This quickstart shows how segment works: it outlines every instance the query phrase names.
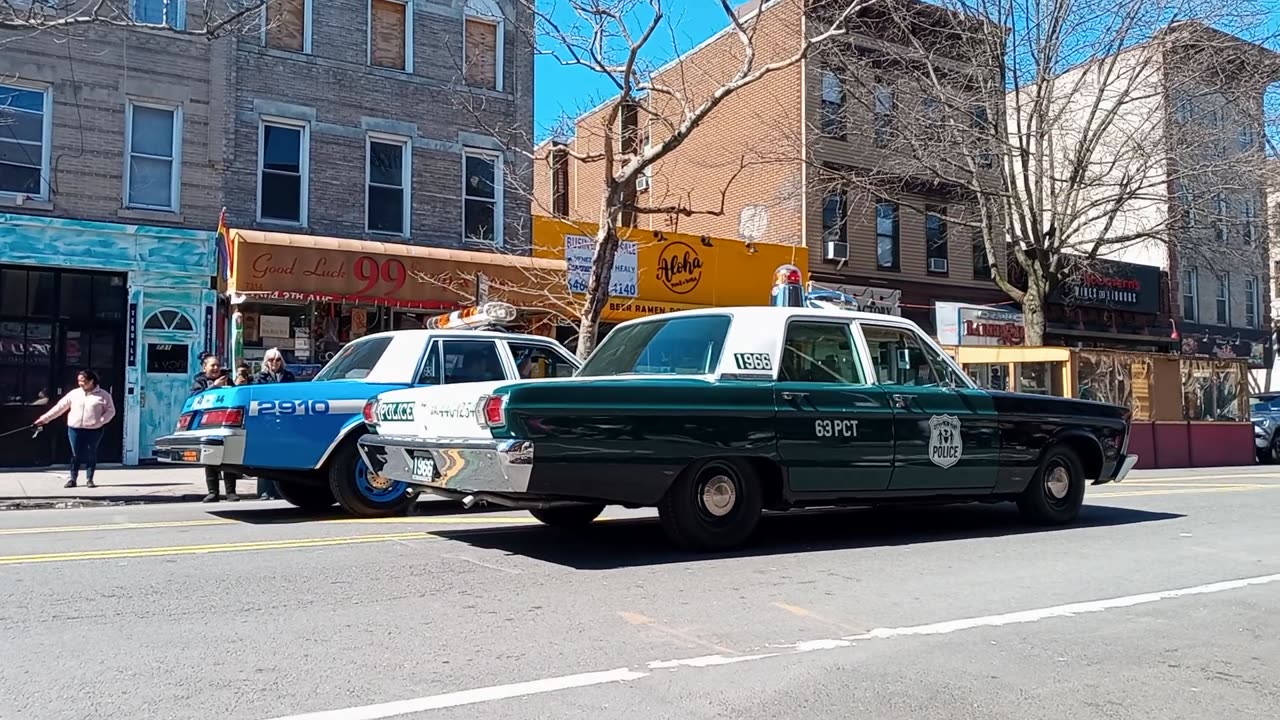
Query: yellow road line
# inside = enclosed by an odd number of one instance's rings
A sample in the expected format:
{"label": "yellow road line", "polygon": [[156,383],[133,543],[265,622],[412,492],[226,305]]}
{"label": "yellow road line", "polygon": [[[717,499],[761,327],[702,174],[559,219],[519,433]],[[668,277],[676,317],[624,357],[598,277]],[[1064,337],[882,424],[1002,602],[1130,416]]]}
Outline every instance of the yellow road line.
{"label": "yellow road line", "polygon": [[[216,525],[237,525],[246,527],[295,525],[304,526],[343,524],[424,524],[433,525],[514,524],[537,524],[537,519],[530,517],[431,517],[409,516],[382,518],[335,518],[308,520],[294,519],[255,521],[220,518],[170,521],[115,523],[92,525],[58,526],[0,529],[0,536],[102,531],[211,526]],[[609,518],[599,518],[598,522]]]}
{"label": "yellow road line", "polygon": [[7,556],[0,556],[0,565],[15,565],[86,560],[122,559],[284,549],[295,549],[409,540],[436,540],[441,538],[432,533],[420,531],[411,532],[301,539],[160,547],[115,549]]}
{"label": "yellow road line", "polygon": [[1233,473],[1214,475],[1203,475],[1180,477],[1168,477],[1136,478],[1124,481],[1122,485],[1134,483],[1155,483],[1164,484],[1177,483],[1181,484],[1185,481],[1201,481],[1231,479],[1252,479],[1280,481],[1280,476],[1272,472],[1256,472],[1254,473]]}
{"label": "yellow road line", "polygon": [[1222,486],[1197,488],[1120,492],[1093,492],[1090,497],[1099,498],[1131,497],[1140,496],[1186,494],[1221,492],[1235,492],[1254,491],[1273,488],[1280,489],[1280,486],[1266,485],[1228,485]]}
{"label": "yellow road line", "polygon": [[104,530],[118,530],[218,525],[227,524],[235,524],[236,521],[224,519],[203,519],[197,520],[142,522],[121,523],[92,525],[60,526],[0,529],[0,536],[9,535],[80,532]]}

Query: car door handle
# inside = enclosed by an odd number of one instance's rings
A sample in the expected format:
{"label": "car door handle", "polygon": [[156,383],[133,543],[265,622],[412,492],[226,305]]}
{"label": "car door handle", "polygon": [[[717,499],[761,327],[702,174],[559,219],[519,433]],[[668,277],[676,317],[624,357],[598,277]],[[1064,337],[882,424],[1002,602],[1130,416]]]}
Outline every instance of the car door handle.
{"label": "car door handle", "polygon": [[806,399],[809,397],[809,393],[805,392],[785,391],[780,394],[782,398],[787,401],[796,401]]}
{"label": "car door handle", "polygon": [[892,398],[895,408],[903,410],[909,409],[911,397],[899,394],[894,394]]}

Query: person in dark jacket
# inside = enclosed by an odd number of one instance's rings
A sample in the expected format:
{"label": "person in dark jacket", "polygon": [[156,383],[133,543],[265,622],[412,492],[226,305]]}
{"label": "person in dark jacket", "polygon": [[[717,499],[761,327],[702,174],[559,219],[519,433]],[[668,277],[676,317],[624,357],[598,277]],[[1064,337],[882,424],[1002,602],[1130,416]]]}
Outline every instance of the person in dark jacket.
{"label": "person in dark jacket", "polygon": [[255,380],[258,384],[277,383],[287,383],[297,381],[295,376],[287,367],[282,354],[278,348],[272,348],[265,353],[261,368]]}
{"label": "person in dark jacket", "polygon": [[[290,383],[297,381],[295,376],[287,367],[282,354],[278,348],[271,348],[264,355],[260,371],[255,378],[255,384]],[[264,500],[278,498],[273,481],[259,478],[257,487],[259,498]]]}
{"label": "person in dark jacket", "polygon": [[[223,368],[219,359],[213,354],[203,357],[202,372],[194,378],[190,394],[195,395],[206,390],[232,386],[234,381],[231,375]],[[220,498],[218,492],[220,476],[226,487],[226,499],[233,502],[239,500],[235,486],[238,475],[231,473],[221,473],[217,467],[205,466],[205,478],[208,494],[203,498],[203,502],[217,502]]]}

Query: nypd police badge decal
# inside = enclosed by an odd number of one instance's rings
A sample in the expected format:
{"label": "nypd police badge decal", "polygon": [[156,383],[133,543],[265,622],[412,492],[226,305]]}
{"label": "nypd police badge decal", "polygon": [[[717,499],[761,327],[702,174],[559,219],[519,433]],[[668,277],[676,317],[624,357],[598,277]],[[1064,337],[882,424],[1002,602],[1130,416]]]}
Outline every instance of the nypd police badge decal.
{"label": "nypd police badge decal", "polygon": [[963,450],[963,445],[961,437],[961,424],[959,419],[952,415],[937,415],[931,417],[929,421],[930,433],[928,451],[930,459],[933,463],[943,468],[949,468],[953,466],[960,460]]}

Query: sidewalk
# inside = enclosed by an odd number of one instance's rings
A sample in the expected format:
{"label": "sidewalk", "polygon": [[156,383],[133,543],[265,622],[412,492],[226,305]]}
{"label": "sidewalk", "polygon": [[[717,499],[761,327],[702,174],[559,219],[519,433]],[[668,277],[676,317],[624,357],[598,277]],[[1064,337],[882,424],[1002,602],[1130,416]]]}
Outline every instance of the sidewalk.
{"label": "sidewalk", "polygon": [[[177,502],[199,502],[207,493],[202,468],[180,467],[161,465],[137,467],[98,467],[95,476],[96,489],[85,488],[83,473],[76,488],[62,488],[69,476],[66,468],[30,470],[0,471],[0,510],[37,508],[82,507],[99,505]],[[257,497],[257,479],[240,479],[236,491],[246,501]]]}

